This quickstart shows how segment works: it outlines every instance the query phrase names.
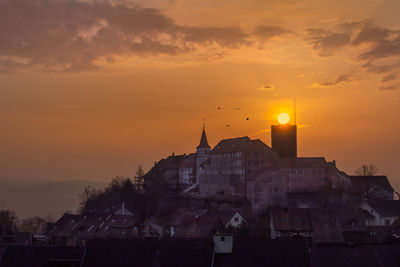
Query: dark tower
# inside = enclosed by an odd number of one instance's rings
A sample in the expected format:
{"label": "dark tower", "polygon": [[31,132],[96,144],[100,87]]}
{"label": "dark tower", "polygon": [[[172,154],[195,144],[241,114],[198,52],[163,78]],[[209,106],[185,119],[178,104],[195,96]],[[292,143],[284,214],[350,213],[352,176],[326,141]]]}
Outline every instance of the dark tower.
{"label": "dark tower", "polygon": [[281,158],[297,158],[297,125],[282,124],[280,125],[271,125],[271,141],[272,149],[279,154]]}
{"label": "dark tower", "polygon": [[210,147],[207,140],[204,124],[203,125],[203,129],[199,146],[197,147],[196,154],[196,183],[199,183],[200,169],[200,165],[209,158]]}

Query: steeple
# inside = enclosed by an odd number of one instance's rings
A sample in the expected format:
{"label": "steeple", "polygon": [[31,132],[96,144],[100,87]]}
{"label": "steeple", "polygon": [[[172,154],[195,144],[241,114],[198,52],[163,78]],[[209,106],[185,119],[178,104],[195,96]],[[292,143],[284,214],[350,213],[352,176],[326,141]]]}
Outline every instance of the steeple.
{"label": "steeple", "polygon": [[207,148],[209,149],[210,147],[208,143],[205,131],[205,127],[203,122],[203,129],[201,138],[199,146],[196,148]]}

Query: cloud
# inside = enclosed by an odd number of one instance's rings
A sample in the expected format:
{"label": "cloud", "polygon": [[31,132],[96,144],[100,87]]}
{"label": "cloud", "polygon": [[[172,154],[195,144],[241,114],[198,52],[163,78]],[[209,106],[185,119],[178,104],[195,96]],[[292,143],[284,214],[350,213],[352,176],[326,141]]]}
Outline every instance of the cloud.
{"label": "cloud", "polygon": [[291,31],[290,31],[278,26],[264,25],[258,25],[253,32],[253,35],[263,40],[270,39],[274,37],[288,34],[293,35],[295,35],[296,34]]}
{"label": "cloud", "polygon": [[308,36],[308,41],[309,39],[314,50],[318,52],[319,56],[324,57],[333,56],[337,49],[350,44],[351,40],[349,33],[341,33],[328,31],[321,29],[306,29]]}
{"label": "cloud", "polygon": [[222,46],[229,47],[238,47],[242,45],[249,45],[250,43],[247,39],[248,35],[239,28],[235,27],[207,27],[203,28],[195,27],[191,27],[189,28],[183,29],[184,37],[184,41],[192,42],[202,44],[206,44],[214,42]]}
{"label": "cloud", "polygon": [[362,68],[364,68],[369,72],[374,73],[381,74],[385,73],[390,72],[396,68],[400,64],[381,65],[377,65],[372,62],[373,61],[369,61],[363,65],[362,64]]}
{"label": "cloud", "polygon": [[267,84],[258,89],[261,91],[271,91],[275,90],[275,89],[274,85],[270,84]]}
{"label": "cloud", "polygon": [[357,36],[352,42],[353,45],[358,45],[364,43],[372,43],[381,42],[381,41],[386,39],[390,35],[391,31],[386,29],[381,28],[371,24],[368,23],[364,25],[363,26],[361,30],[358,34]]}
{"label": "cloud", "polygon": [[388,82],[396,79],[397,77],[397,76],[393,74],[388,74],[390,75],[387,75],[382,78],[382,82]]}
{"label": "cloud", "polygon": [[380,87],[381,92],[382,91],[386,91],[395,90],[399,88],[400,88],[400,85],[393,85],[389,86],[384,86]]}
{"label": "cloud", "polygon": [[158,9],[138,7],[130,1],[112,1],[48,0],[0,0],[0,60],[0,72],[12,71],[29,67],[38,67],[48,71],[70,71],[97,70],[106,64],[113,62],[117,59],[132,56],[156,56],[161,55],[176,56],[189,53],[199,53],[198,57],[202,57],[204,53],[203,47],[212,47],[215,55],[227,55],[226,50],[252,45],[251,39],[254,37],[266,39],[291,32],[279,27],[262,25],[255,28],[254,32],[248,34],[238,27],[190,27],[177,24]]}
{"label": "cloud", "polygon": [[330,82],[314,83],[311,86],[311,88],[323,88],[332,87],[339,84],[345,83],[349,83],[358,79],[358,76],[357,76],[353,74],[342,74],[337,77],[335,81]]}

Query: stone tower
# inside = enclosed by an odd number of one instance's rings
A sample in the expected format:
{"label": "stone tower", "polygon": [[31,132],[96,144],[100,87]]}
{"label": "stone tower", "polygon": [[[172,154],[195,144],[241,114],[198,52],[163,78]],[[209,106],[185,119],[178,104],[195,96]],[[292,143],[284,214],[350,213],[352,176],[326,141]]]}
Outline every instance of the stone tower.
{"label": "stone tower", "polygon": [[203,125],[203,129],[201,138],[199,146],[197,146],[196,155],[196,183],[199,183],[200,169],[201,164],[209,158],[210,147],[208,143],[205,131],[204,123]]}

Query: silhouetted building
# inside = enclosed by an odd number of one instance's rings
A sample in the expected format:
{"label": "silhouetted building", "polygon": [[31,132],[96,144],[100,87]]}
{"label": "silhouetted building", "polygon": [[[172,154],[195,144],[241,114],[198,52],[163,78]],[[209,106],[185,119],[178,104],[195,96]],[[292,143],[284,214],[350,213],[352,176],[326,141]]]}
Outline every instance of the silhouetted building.
{"label": "silhouetted building", "polygon": [[204,127],[204,124],[201,138],[199,146],[197,147],[196,154],[196,183],[199,183],[199,179],[200,173],[201,164],[206,161],[209,157],[210,147],[208,143]]}
{"label": "silhouetted building", "polygon": [[222,195],[246,197],[246,190],[247,178],[255,173],[259,172],[268,166],[272,160],[277,159],[278,155],[268,146],[259,139],[252,140],[248,136],[221,140],[210,152],[209,159],[201,164],[200,175],[200,193],[203,195]]}
{"label": "silhouetted building", "polygon": [[297,158],[297,125],[280,124],[282,125],[271,125],[271,142],[272,148],[275,152],[279,154],[281,158]]}
{"label": "silhouetted building", "polygon": [[393,196],[394,190],[386,176],[350,176],[351,181],[352,185],[352,197],[356,200],[393,200]]}

